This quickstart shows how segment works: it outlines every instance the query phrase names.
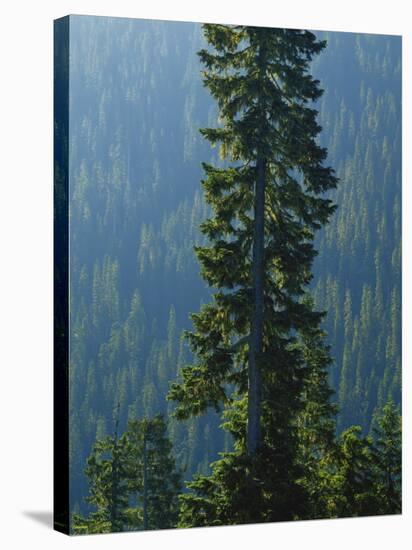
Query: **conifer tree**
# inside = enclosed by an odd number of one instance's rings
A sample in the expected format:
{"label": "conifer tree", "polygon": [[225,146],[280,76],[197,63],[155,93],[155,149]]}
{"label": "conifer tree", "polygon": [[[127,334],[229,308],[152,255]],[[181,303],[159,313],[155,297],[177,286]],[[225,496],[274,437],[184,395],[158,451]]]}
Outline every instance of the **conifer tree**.
{"label": "conifer tree", "polygon": [[129,422],[126,436],[129,446],[129,453],[127,459],[128,465],[127,469],[129,481],[129,489],[135,500],[135,508],[139,509],[138,522],[131,526],[138,529],[158,529],[175,527],[177,523],[178,511],[178,496],[181,486],[181,473],[176,467],[171,444],[167,436],[166,425],[162,416],[158,415],[152,419],[133,420]]}
{"label": "conifer tree", "polygon": [[329,452],[323,455],[319,465],[320,472],[318,490],[320,510],[322,510],[322,517],[362,516],[384,514],[401,514],[401,417],[393,402],[389,401],[375,419],[377,427],[373,431],[373,437],[361,437],[361,426],[351,426],[338,437]]}
{"label": "conifer tree", "polygon": [[[176,415],[182,419],[203,413],[208,407],[225,408],[226,428],[234,434],[236,455],[227,454],[215,467],[215,479],[196,479],[190,486],[203,495],[201,504],[189,495],[183,497],[183,525],[191,514],[190,505],[198,508],[197,521],[201,525],[204,506],[214,513],[219,523],[229,508],[230,523],[294,518],[300,512],[304,499],[298,481],[303,472],[298,462],[296,418],[301,411],[307,368],[298,335],[300,331],[316,330],[323,316],[301,298],[312,277],[311,268],[316,252],[313,246],[314,232],[328,221],[335,207],[323,194],[337,183],[332,169],[323,165],[327,152],[315,141],[321,129],[316,121],[317,111],[310,106],[323,92],[308,72],[310,60],[326,46],[308,31],[205,24],[203,29],[211,49],[198,52],[204,65],[204,83],[218,103],[221,127],[201,129],[201,133],[214,145],[220,143],[220,154],[229,164],[224,169],[203,163],[206,176],[202,184],[213,215],[200,226],[209,243],[196,248],[203,278],[216,290],[212,301],[192,316],[195,329],[187,335],[197,362],[181,369],[182,381],[172,385],[169,397],[177,402]],[[218,493],[219,506],[212,494],[215,489]]]}
{"label": "conifer tree", "polygon": [[128,441],[124,434],[120,438],[118,434],[119,418],[119,405],[116,414],[114,435],[107,436],[95,442],[92,452],[87,460],[87,465],[85,472],[89,480],[90,494],[86,501],[95,506],[97,510],[90,513],[89,518],[84,518],[77,514],[73,517],[73,529],[76,534],[93,533],[106,533],[123,531],[126,521],[126,511],[128,507],[129,497],[128,480],[126,466],[126,458],[129,452]]}
{"label": "conifer tree", "polygon": [[372,449],[372,453],[376,478],[376,486],[375,490],[378,504],[376,514],[394,514],[401,513],[402,507],[402,452],[401,417],[398,409],[395,405],[393,401],[389,401],[384,407],[382,413],[377,422],[378,426],[374,430],[374,443]]}
{"label": "conifer tree", "polygon": [[90,494],[87,501],[97,509],[86,518],[76,513],[73,518],[73,530],[76,534],[93,533],[105,533],[138,529],[158,529],[175,527],[177,523],[181,473],[177,470],[172,452],[172,446],[167,436],[165,423],[162,416],[158,415],[152,419],[130,420],[124,433],[118,438],[118,422],[114,436],[108,436],[96,442],[87,461],[86,474],[89,480]]}
{"label": "conifer tree", "polygon": [[[329,384],[329,368],[332,362],[329,346],[324,341],[326,334],[318,327],[309,326],[300,331],[300,343],[306,368],[305,382],[302,397],[304,405],[302,410],[297,417],[298,459],[303,471],[303,476],[300,482],[306,490],[308,499],[307,518],[312,519],[324,517],[328,515],[326,504],[328,489],[325,477],[325,462],[329,461],[335,450],[335,439],[337,406],[330,401],[333,394]],[[308,297],[304,298],[309,305],[313,305],[313,300]]]}
{"label": "conifer tree", "polygon": [[372,452],[372,441],[370,437],[361,437],[361,426],[351,426],[340,435],[336,442],[334,452],[329,455],[322,465],[324,469],[325,493],[329,496],[325,499],[327,504],[327,517],[352,517],[372,515],[376,513],[376,501]]}

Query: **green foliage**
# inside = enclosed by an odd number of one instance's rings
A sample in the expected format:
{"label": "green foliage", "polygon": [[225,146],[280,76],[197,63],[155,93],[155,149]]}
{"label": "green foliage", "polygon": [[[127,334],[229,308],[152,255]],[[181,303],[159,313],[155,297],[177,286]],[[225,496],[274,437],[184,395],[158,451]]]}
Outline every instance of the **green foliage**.
{"label": "green foliage", "polygon": [[98,510],[91,513],[88,518],[84,518],[79,514],[73,515],[73,533],[78,534],[115,532],[124,530],[129,499],[128,479],[126,467],[126,460],[129,450],[127,438],[124,434],[119,439],[115,436],[108,436],[96,442],[88,459],[85,472],[89,480],[90,494],[86,500]]}
{"label": "green foliage", "polygon": [[[337,411],[337,406],[330,402],[333,394],[329,384],[329,370],[332,363],[329,346],[325,345],[326,334],[317,327],[308,326],[301,330],[301,345],[306,368],[305,386],[302,393],[303,407],[297,418],[297,437],[298,441],[297,452],[298,460],[303,472],[300,483],[308,495],[308,505],[305,517],[312,519],[325,516],[324,489],[324,461],[328,457],[335,447],[335,418]],[[306,298],[309,304],[313,303],[310,298]]]}
{"label": "green foliage", "polygon": [[402,431],[401,418],[398,407],[391,401],[384,406],[382,413],[378,419],[378,426],[374,431],[374,444],[372,450],[375,474],[375,491],[377,495],[378,504],[376,514],[397,514],[402,512]]}
{"label": "green foliage", "polygon": [[327,509],[329,517],[336,517],[374,515],[374,491],[371,447],[372,443],[370,439],[360,437],[361,427],[353,426],[342,433],[337,443],[336,451],[332,455],[331,474],[328,480],[329,490],[332,494],[328,502]]}
{"label": "green foliage", "polygon": [[353,426],[342,433],[327,453],[322,455],[319,466],[318,489],[318,517],[349,517],[385,514],[397,514],[401,512],[401,463],[402,459],[401,444],[401,418],[399,412],[392,402],[387,402],[376,419],[378,427],[374,431],[374,437],[361,437],[361,427]]}
{"label": "green foliage", "polygon": [[181,495],[181,506],[179,526],[184,527],[215,525],[233,525],[249,523],[293,520],[303,516],[306,503],[306,492],[297,484],[291,483],[291,476],[296,475],[296,468],[287,460],[293,457],[287,456],[287,445],[282,449],[263,448],[258,455],[250,456],[241,452],[223,453],[221,459],[212,464],[213,475],[207,476],[196,475],[194,480],[186,484],[191,491]]}

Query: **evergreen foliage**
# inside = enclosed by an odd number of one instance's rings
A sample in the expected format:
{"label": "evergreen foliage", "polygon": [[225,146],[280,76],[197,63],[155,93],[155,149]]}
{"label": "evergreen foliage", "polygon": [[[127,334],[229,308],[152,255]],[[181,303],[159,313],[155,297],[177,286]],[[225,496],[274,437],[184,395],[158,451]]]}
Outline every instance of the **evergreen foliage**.
{"label": "evergreen foliage", "polygon": [[326,469],[326,476],[331,496],[328,500],[327,517],[354,517],[374,514],[375,500],[373,478],[373,466],[371,452],[371,438],[361,436],[361,427],[353,426],[343,432],[337,442],[335,453],[330,456]]}
{"label": "evergreen foliage", "polygon": [[399,411],[392,402],[388,402],[377,415],[376,420],[378,427],[374,431],[374,436],[362,436],[361,426],[353,426],[344,431],[320,457],[317,491],[317,513],[314,517],[350,517],[386,514],[396,514],[401,512],[401,457],[401,417]]}
{"label": "evergreen foliage", "polygon": [[[300,483],[305,490],[308,498],[307,517],[313,519],[323,517],[329,517],[324,498],[325,482],[325,462],[335,449],[336,422],[337,406],[331,402],[333,394],[329,384],[329,372],[332,361],[329,346],[325,344],[326,333],[318,327],[306,326],[300,332],[300,343],[307,372],[305,379],[305,384],[301,398],[303,402],[303,406],[297,418],[297,437],[298,441],[297,454],[298,461],[301,466],[303,473]],[[305,297],[309,304],[313,303],[311,298]]]}
{"label": "evergreen foliage", "polygon": [[402,431],[401,418],[398,407],[396,407],[393,401],[389,401],[384,407],[382,413],[378,419],[378,427],[374,429],[374,443],[372,449],[372,456],[374,465],[376,480],[375,492],[377,496],[377,514],[397,514],[402,512]]}
{"label": "evergreen foliage", "polygon": [[117,431],[118,427],[118,418],[117,416],[115,434],[96,441],[91,454],[88,458],[85,472],[89,480],[89,495],[86,500],[98,510],[91,513],[88,518],[84,518],[77,514],[73,515],[73,530],[76,534],[109,533],[123,530],[126,520],[126,512],[129,501],[128,480],[126,463],[129,452],[129,448],[127,438],[124,433],[119,439]]}

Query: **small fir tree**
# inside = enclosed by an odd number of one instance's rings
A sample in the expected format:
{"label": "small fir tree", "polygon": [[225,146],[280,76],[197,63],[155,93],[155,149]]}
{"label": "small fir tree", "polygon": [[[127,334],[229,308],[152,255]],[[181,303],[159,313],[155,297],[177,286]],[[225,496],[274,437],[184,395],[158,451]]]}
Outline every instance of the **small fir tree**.
{"label": "small fir tree", "polygon": [[376,478],[376,485],[375,490],[378,504],[376,514],[399,514],[402,510],[402,431],[401,418],[398,407],[396,407],[393,401],[389,401],[384,407],[382,413],[377,421],[378,425],[374,430],[374,443],[372,449],[372,453]]}
{"label": "small fir tree", "polygon": [[152,419],[130,420],[126,430],[121,436],[108,436],[96,442],[88,459],[85,472],[89,480],[90,494],[86,501],[95,506],[96,511],[91,512],[86,519],[79,514],[73,515],[73,530],[75,534],[94,533],[105,533],[130,530],[172,528],[176,526],[178,514],[178,496],[181,486],[181,472],[177,470],[172,452],[172,446],[167,436],[167,428],[162,416],[158,415]]}

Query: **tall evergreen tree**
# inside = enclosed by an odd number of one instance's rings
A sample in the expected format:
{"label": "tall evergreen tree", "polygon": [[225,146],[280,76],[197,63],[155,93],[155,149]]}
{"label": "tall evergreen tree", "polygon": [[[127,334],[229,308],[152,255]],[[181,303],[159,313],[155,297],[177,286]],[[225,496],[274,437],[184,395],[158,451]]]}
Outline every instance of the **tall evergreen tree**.
{"label": "tall evergreen tree", "polygon": [[[202,413],[209,407],[226,407],[226,426],[235,436],[237,457],[244,463],[236,471],[247,475],[241,489],[227,492],[225,498],[244,492],[246,504],[241,517],[234,513],[231,523],[246,521],[247,510],[254,510],[248,521],[295,518],[303,499],[297,480],[302,473],[297,461],[297,417],[302,410],[302,397],[307,371],[303,350],[298,337],[300,331],[316,330],[323,316],[301,298],[312,277],[311,268],[316,252],[313,246],[314,232],[328,221],[335,207],[323,194],[338,182],[331,168],[322,166],[328,152],[315,141],[321,129],[316,121],[317,111],[309,105],[323,93],[308,71],[310,60],[326,46],[309,31],[206,24],[203,29],[212,51],[204,49],[198,53],[205,66],[204,83],[218,103],[222,127],[201,129],[202,134],[214,145],[219,143],[222,157],[232,163],[223,169],[203,163],[206,178],[202,183],[213,215],[200,226],[210,244],[196,247],[202,275],[209,285],[217,289],[212,301],[192,316],[195,330],[187,335],[198,363],[182,368],[182,381],[172,385],[169,397],[177,402],[176,414],[179,419]],[[216,468],[216,474],[229,480],[235,458],[227,456]],[[205,485],[199,478],[192,487],[204,491]]]}

